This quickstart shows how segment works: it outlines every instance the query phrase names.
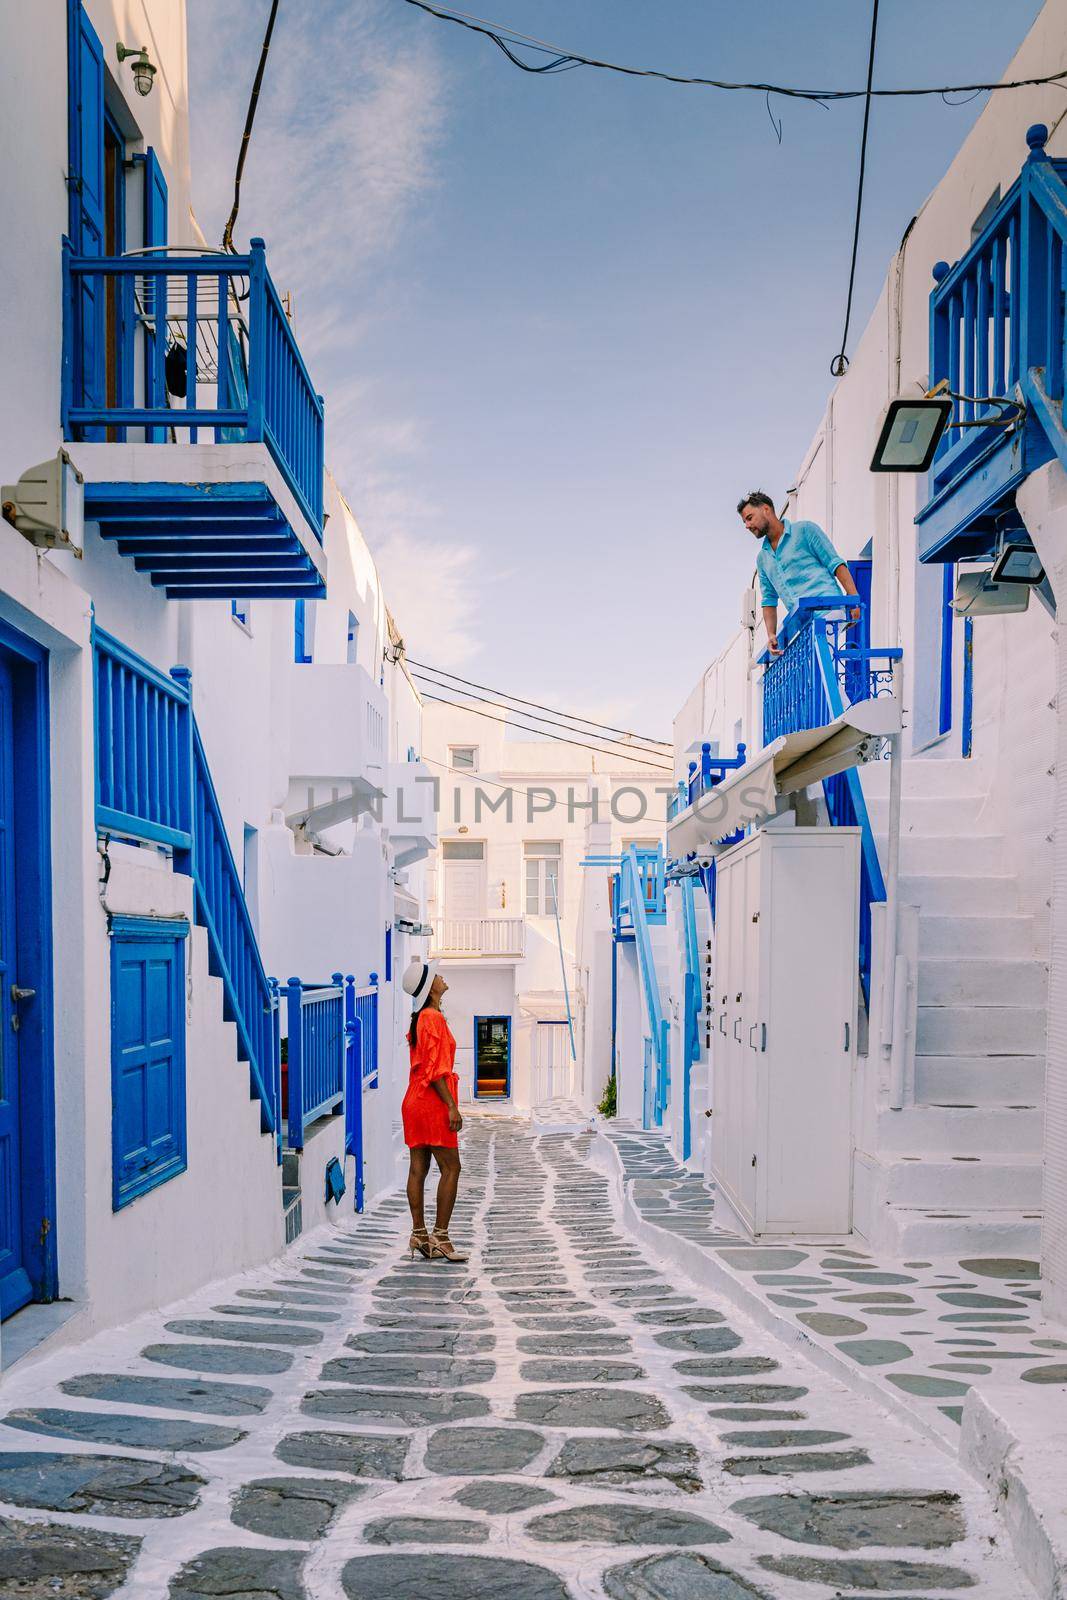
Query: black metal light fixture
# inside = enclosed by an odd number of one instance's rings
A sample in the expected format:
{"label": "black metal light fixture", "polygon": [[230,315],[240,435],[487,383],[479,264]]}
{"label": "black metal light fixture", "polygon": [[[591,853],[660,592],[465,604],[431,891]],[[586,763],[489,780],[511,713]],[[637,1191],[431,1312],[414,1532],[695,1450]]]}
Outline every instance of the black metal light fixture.
{"label": "black metal light fixture", "polygon": [[[959,429],[1015,426],[1026,415],[1023,401],[1007,397],[962,395],[950,390],[947,380],[943,380],[919,398],[898,397],[890,401],[884,413],[870,469],[876,472],[922,472],[929,469],[946,428]],[[954,420],[952,414],[956,402],[998,409],[996,415]]]}
{"label": "black metal light fixture", "polygon": [[870,466],[871,471],[880,472],[897,471],[920,472],[928,470],[953,411],[954,401],[944,394],[938,397],[925,396],[915,399],[899,397],[891,401],[886,409]]}
{"label": "black metal light fixture", "polygon": [[989,575],[991,582],[1020,586],[1035,587],[1044,582],[1045,574],[1040,556],[1028,539],[1006,540],[998,552]]}
{"label": "black metal light fixture", "polygon": [[120,64],[131,58],[135,87],[139,95],[146,97],[152,90],[154,77],[158,69],[150,60],[146,47],[128,47],[119,42],[116,46],[116,52]]}

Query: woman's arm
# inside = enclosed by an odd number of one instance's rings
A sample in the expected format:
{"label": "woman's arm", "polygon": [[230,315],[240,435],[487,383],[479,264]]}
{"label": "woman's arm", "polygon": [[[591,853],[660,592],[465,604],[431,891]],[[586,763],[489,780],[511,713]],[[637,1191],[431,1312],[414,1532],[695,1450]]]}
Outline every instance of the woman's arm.
{"label": "woman's arm", "polygon": [[461,1114],[449,1087],[446,1076],[432,1079],[430,1086],[444,1102],[448,1110],[448,1123],[450,1131],[457,1132],[462,1129],[463,1121]]}

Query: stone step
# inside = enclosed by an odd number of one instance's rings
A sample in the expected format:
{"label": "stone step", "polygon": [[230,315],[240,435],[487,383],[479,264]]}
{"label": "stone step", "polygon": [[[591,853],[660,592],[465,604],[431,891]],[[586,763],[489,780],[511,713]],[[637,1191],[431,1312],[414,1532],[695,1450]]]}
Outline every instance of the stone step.
{"label": "stone step", "polygon": [[1019,1054],[1029,1056],[1044,1053],[1046,1044],[1046,1016],[1043,1008],[998,1006],[929,1006],[919,1005],[916,1019],[916,1053],[926,1055],[959,1055],[972,1056],[986,1052],[997,1055]]}
{"label": "stone step", "polygon": [[[988,805],[988,799],[984,794],[975,793],[957,796],[908,796],[903,799],[901,813],[901,836],[950,836],[976,830]],[[868,814],[876,834],[883,836],[888,832],[889,802],[887,793],[867,797]]]}
{"label": "stone step", "polygon": [[967,958],[993,957],[1020,958],[1034,954],[1034,918],[1025,914],[958,915],[927,914],[924,908],[919,921],[919,957],[938,957],[953,956]]}
{"label": "stone step", "polygon": [[[973,758],[919,757],[905,758],[902,767],[902,793],[905,799],[918,798],[948,798],[966,800],[984,797],[983,779],[985,775],[980,760]],[[871,797],[888,797],[890,774],[888,760],[869,764],[864,770],[864,790]]]}
{"label": "stone step", "polygon": [[882,1214],[877,1249],[901,1260],[918,1259],[984,1257],[996,1256],[1031,1258],[1039,1255],[1041,1242],[1041,1212],[1029,1213],[1013,1209],[978,1209],[957,1213],[887,1206]]}
{"label": "stone step", "polygon": [[920,957],[918,976],[918,1002],[920,1006],[943,1007],[967,1006],[981,1008],[994,1006],[1044,1009],[1047,999],[1048,972],[1045,964],[1035,959],[994,957],[948,957],[928,958]]}
{"label": "stone step", "polygon": [[879,1151],[886,1154],[929,1155],[952,1159],[966,1156],[1041,1157],[1043,1112],[1037,1105],[974,1106],[955,1104],[919,1104],[898,1111],[882,1110],[877,1119]]}
{"label": "stone step", "polygon": [[1044,1091],[1045,1055],[930,1055],[917,1055],[915,1062],[915,1096],[918,1103],[980,1106],[1041,1105]]}
{"label": "stone step", "polygon": [[899,895],[903,903],[920,907],[923,914],[948,915],[1010,915],[1018,912],[1018,890],[1014,875],[989,872],[981,874],[902,873],[899,882]]}
{"label": "stone step", "polygon": [[[901,870],[903,874],[942,876],[964,875],[981,877],[1004,859],[1004,840],[1002,835],[961,833],[940,836],[905,833],[901,833]],[[881,860],[887,860],[887,839],[880,836],[877,840]]]}
{"label": "stone step", "polygon": [[875,1159],[882,1168],[881,1185],[885,1201],[890,1204],[944,1210],[1014,1208],[1036,1210],[1040,1209],[1042,1194],[1042,1163],[1040,1157],[956,1159],[943,1155],[889,1156]]}

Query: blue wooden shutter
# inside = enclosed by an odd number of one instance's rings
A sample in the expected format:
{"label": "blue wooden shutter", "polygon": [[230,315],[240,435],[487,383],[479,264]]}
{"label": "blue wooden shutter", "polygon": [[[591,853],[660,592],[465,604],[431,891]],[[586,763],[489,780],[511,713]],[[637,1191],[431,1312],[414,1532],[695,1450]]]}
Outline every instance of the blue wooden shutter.
{"label": "blue wooden shutter", "polygon": [[306,649],[306,602],[302,599],[297,599],[294,603],[294,662],[301,664],[309,664],[312,659]]}
{"label": "blue wooden shutter", "polygon": [[[151,319],[145,338],[145,391],[150,407],[166,407],[167,397],[163,365],[166,349],[166,290],[164,281],[159,287],[160,308],[158,318],[156,310],[157,282],[148,277],[145,287],[145,308],[147,317]],[[146,248],[164,246],[168,243],[168,193],[167,184],[154,149],[149,146],[144,155],[144,244]],[[146,429],[148,442],[165,442],[168,430],[161,425]],[[165,254],[158,250],[155,256],[148,256],[147,262],[157,259],[165,261]],[[157,354],[157,341],[162,336],[163,351]]]}
{"label": "blue wooden shutter", "polygon": [[112,930],[112,1123],[113,1209],[118,1209],[186,1168],[184,941],[188,924],[116,916]]}
{"label": "blue wooden shutter", "polygon": [[[68,14],[69,44],[68,172],[70,238],[75,254],[94,257],[103,255],[105,227],[104,110],[104,61],[100,41],[79,0],[72,0]],[[102,406],[106,403],[104,293],[103,278],[81,277],[75,306],[75,326],[73,392],[75,405]],[[101,428],[86,428],[82,436],[99,440],[105,436]]]}

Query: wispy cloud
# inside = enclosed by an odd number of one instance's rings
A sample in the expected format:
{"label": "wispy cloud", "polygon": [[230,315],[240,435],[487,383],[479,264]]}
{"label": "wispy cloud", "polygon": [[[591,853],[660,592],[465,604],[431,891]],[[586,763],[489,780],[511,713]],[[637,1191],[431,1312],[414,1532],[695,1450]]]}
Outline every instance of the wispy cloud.
{"label": "wispy cloud", "polygon": [[[267,238],[270,269],[278,285],[293,292],[300,347],[327,400],[327,447],[334,472],[358,514],[385,580],[387,599],[415,654],[445,666],[468,664],[478,651],[477,619],[487,582],[470,547],[442,537],[437,508],[418,483],[423,419],[389,412],[359,355],[366,339],[396,315],[388,266],[397,251],[417,248],[420,215],[439,179],[448,108],[448,81],[431,32],[396,25],[397,10],[384,0],[284,0],[276,26],[242,190],[238,244],[257,234]],[[221,8],[215,0],[189,0],[194,202],[208,239],[219,240],[231,201],[234,166],[269,0],[240,0]]]}

